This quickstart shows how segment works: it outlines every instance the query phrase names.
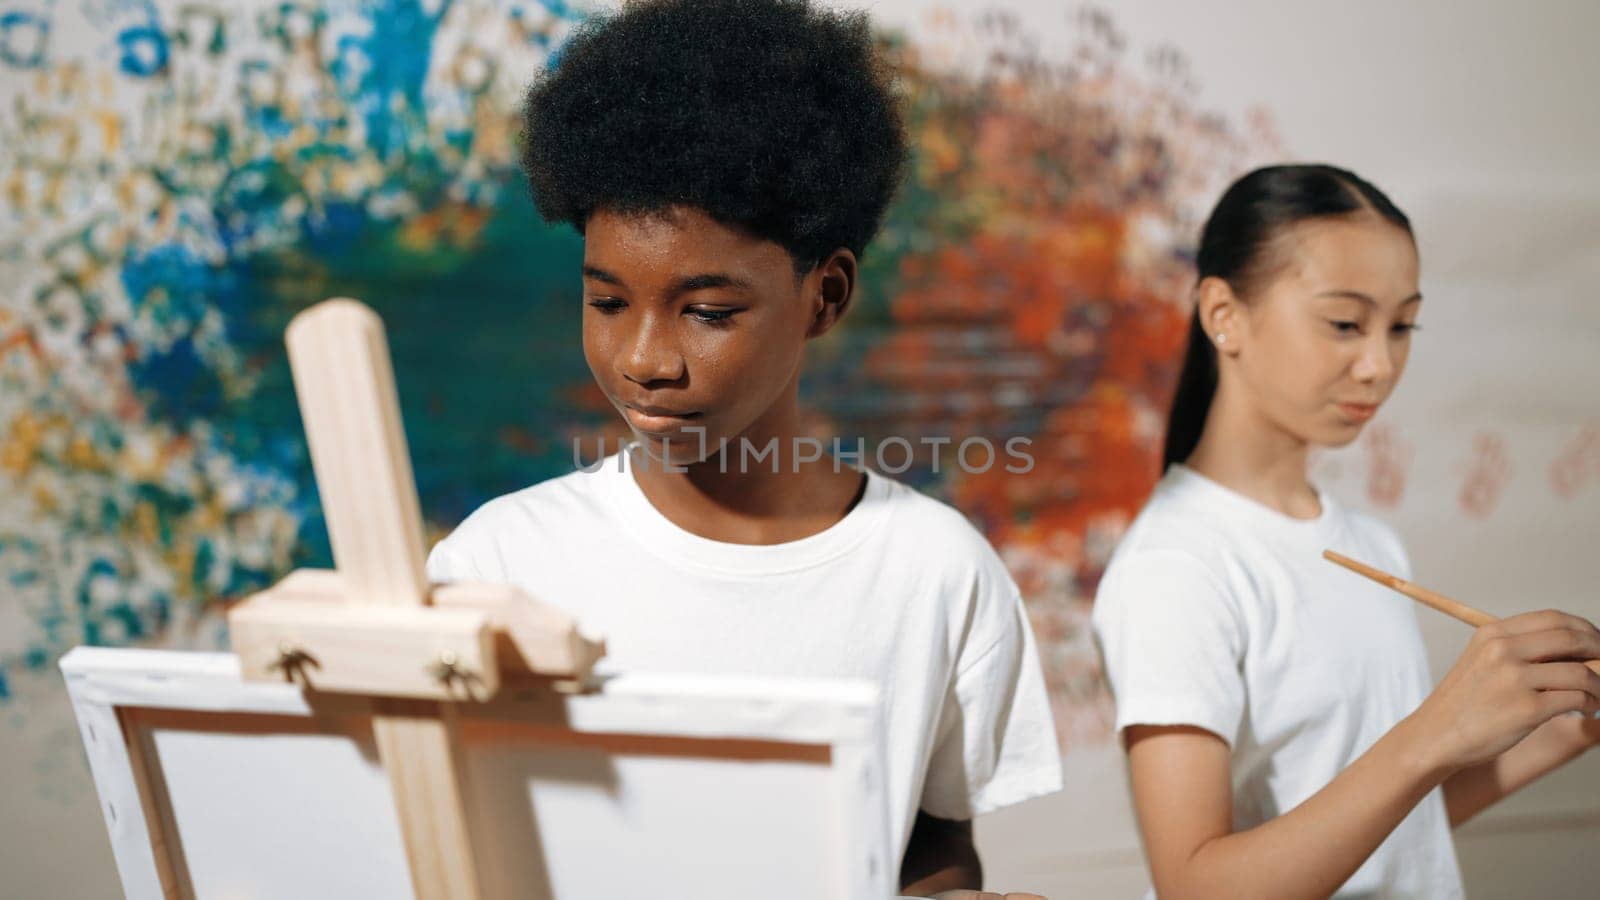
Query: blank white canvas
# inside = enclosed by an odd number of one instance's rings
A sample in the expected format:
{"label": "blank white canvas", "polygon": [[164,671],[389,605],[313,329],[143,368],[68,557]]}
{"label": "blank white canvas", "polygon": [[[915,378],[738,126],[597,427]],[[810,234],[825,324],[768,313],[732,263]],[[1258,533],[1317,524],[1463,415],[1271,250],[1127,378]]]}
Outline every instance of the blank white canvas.
{"label": "blank white canvas", "polygon": [[294,897],[405,898],[412,894],[402,839],[385,772],[375,761],[376,746],[346,734],[235,734],[161,728],[153,734],[196,897],[265,900]]}
{"label": "blank white canvas", "polygon": [[649,756],[600,757],[577,749],[494,751],[476,748],[468,752],[480,811],[497,825],[480,847],[488,865],[484,867],[485,894],[512,897],[516,886],[538,884],[540,876],[531,848],[542,847],[554,897],[649,897],[663,886],[714,882],[719,896],[764,897],[790,885],[821,884],[843,877],[831,825],[840,812],[830,798],[832,776],[827,766],[808,762],[740,762]]}
{"label": "blank white canvas", "polygon": [[[828,680],[756,680],[627,675],[611,677],[599,693],[581,696],[542,695],[529,702],[497,702],[464,719],[462,731],[475,809],[473,836],[486,898],[641,898],[886,897],[892,895],[876,693],[869,684]],[[77,649],[62,660],[129,897],[161,896],[127,751],[114,724],[117,707],[138,707],[166,785],[191,883],[200,899],[403,897],[412,895],[398,822],[366,718],[348,704],[312,708],[294,686],[242,682],[232,655]]]}

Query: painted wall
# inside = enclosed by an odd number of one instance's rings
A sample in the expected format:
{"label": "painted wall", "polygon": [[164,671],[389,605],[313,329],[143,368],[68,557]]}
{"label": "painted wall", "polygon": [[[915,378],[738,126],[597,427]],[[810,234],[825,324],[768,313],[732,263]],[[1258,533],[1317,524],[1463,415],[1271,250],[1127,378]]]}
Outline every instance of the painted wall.
{"label": "painted wall", "polygon": [[[1126,0],[1109,10],[1018,0],[950,11],[916,0],[868,3],[902,69],[917,159],[882,237],[866,257],[862,298],[843,328],[815,348],[805,391],[822,427],[871,442],[892,434],[1032,438],[1032,476],[934,474],[926,457],[901,477],[957,503],[1000,547],[1028,598],[1075,787],[979,823],[994,885],[1090,896],[1133,896],[1144,884],[1102,680],[1085,630],[1089,596],[1110,549],[1149,485],[1183,325],[1189,256],[1200,217],[1228,177],[1269,158],[1320,158],[1354,167],[1386,187],[1417,221],[1429,305],[1406,385],[1360,444],[1318,462],[1326,486],[1393,519],[1409,541],[1419,580],[1500,613],[1554,604],[1600,616],[1590,550],[1600,529],[1600,426],[1592,233],[1600,222],[1600,121],[1581,93],[1600,73],[1585,41],[1600,11],[1580,2],[1507,7],[1436,0],[1406,5]],[[220,647],[220,609],[294,567],[328,558],[280,339],[293,312],[330,294],[361,296],[386,318],[426,517],[437,535],[484,499],[570,468],[570,439],[618,435],[576,346],[578,238],[537,222],[513,167],[517,90],[550,59],[585,9],[556,0],[364,0],[228,3],[0,0],[0,760],[0,868],[24,895],[111,896],[116,879],[53,660],[74,643]],[[1460,836],[1471,886],[1482,897],[1539,881],[1548,897],[1597,881],[1600,862],[1577,851],[1600,836],[1600,761],[1588,760],[1513,801]],[[1466,639],[1454,623],[1424,618],[1440,672]]]}

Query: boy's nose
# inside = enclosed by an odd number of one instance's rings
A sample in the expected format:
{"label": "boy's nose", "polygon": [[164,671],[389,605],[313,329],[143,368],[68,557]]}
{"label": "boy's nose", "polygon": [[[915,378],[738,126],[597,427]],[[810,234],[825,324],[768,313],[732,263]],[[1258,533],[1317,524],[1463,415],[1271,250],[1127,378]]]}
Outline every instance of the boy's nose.
{"label": "boy's nose", "polygon": [[654,382],[679,380],[684,374],[685,362],[667,328],[654,316],[647,316],[635,333],[622,360],[621,371],[629,380],[642,385]]}

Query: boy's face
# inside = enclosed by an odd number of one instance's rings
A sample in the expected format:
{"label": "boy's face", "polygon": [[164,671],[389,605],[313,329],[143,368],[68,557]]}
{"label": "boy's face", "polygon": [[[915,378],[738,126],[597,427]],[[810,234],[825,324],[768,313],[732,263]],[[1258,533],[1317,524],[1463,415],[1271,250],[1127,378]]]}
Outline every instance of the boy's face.
{"label": "boy's face", "polygon": [[780,438],[780,454],[797,424],[796,393],[806,340],[818,330],[824,305],[822,267],[797,279],[792,259],[782,246],[722,225],[697,208],[678,207],[663,213],[645,215],[595,211],[585,228],[583,343],[586,360],[597,382],[652,458],[686,466],[715,455],[724,440],[735,455],[741,435],[761,449],[771,436]]}

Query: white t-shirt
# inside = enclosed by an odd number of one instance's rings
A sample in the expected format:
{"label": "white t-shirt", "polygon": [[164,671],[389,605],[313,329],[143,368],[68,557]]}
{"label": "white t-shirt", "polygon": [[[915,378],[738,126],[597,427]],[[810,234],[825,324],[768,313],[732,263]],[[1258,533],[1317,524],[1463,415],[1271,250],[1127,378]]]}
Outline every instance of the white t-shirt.
{"label": "white t-shirt", "polygon": [[[1255,827],[1299,805],[1322,788],[1424,700],[1433,686],[1413,602],[1321,558],[1329,548],[1407,578],[1411,570],[1403,546],[1391,528],[1320,493],[1322,514],[1315,520],[1295,520],[1180,465],[1171,466],[1118,548],[1100,584],[1092,619],[1115,697],[1117,730],[1136,725],[1196,725],[1227,739],[1232,749],[1233,823],[1236,832]],[[1420,803],[1334,896],[1366,898],[1457,898],[1464,894],[1441,789],[1434,790]]]}
{"label": "white t-shirt", "polygon": [[621,453],[612,455],[594,472],[577,471],[489,501],[432,550],[426,569],[434,581],[479,580],[512,584],[576,615],[586,629],[606,636],[608,670],[865,678],[878,685],[884,706],[890,844],[901,855],[918,806],[933,816],[962,820],[1061,788],[1060,755],[1034,641],[1017,586],[987,541],[958,511],[872,471],[861,499],[839,522],[819,533],[779,545],[744,545],[710,540],[683,530],[659,513],[639,489]]}

